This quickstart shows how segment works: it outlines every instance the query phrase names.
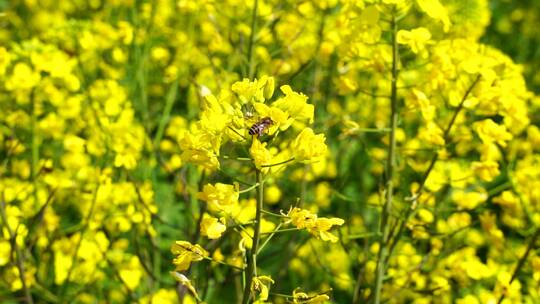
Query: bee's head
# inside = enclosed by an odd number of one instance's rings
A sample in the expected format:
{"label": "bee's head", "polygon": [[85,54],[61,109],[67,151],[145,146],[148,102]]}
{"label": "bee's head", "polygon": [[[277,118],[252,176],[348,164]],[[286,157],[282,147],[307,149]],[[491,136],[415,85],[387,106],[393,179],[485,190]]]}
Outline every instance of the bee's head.
{"label": "bee's head", "polygon": [[266,124],[272,125],[274,124],[273,120],[269,117],[264,117],[261,121]]}

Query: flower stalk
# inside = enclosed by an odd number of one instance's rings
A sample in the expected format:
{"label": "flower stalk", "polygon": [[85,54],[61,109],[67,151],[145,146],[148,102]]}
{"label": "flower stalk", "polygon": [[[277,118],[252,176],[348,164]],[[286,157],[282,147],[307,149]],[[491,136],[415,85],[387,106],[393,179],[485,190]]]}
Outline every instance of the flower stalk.
{"label": "flower stalk", "polygon": [[247,269],[246,280],[243,293],[242,304],[248,304],[251,296],[251,287],[253,279],[257,274],[257,265],[256,261],[257,259],[258,247],[261,234],[261,223],[263,206],[264,198],[264,181],[262,172],[260,170],[256,170],[256,177],[258,185],[257,190],[257,199],[255,221],[254,228],[252,245],[248,255],[247,264]]}
{"label": "flower stalk", "polygon": [[[402,220],[399,224],[397,231],[392,239],[392,242],[389,246],[389,251],[385,263],[388,263],[395,247],[401,238],[403,234],[406,224],[411,217],[415,214],[415,208],[417,203],[424,192],[424,189],[426,182],[439,158],[439,154],[435,153],[432,158],[426,170],[423,175],[415,194],[411,198],[411,203],[408,207]],[[478,75],[466,91],[462,97],[459,105],[455,110],[449,123],[444,131],[443,137],[446,144],[450,139],[450,133],[459,113],[461,112],[468,97],[474,88],[480,80],[481,76]],[[396,229],[392,229],[393,232]]]}
{"label": "flower stalk", "polygon": [[253,55],[253,50],[255,42],[255,33],[257,29],[257,25],[256,23],[257,19],[258,1],[259,0],[254,0],[253,7],[251,23],[251,28],[247,51],[248,69],[248,73],[249,79],[253,79],[255,72],[254,68]]}
{"label": "flower stalk", "polygon": [[388,149],[386,168],[386,183],[385,192],[386,196],[381,216],[381,220],[379,230],[382,235],[380,243],[375,279],[374,294],[374,303],[378,304],[381,303],[381,294],[384,276],[386,268],[386,263],[388,252],[388,245],[390,237],[390,226],[389,222],[392,210],[393,195],[394,187],[393,181],[395,170],[396,148],[396,133],[398,121],[398,107],[397,84],[398,70],[397,65],[399,58],[397,40],[397,34],[398,30],[395,12],[392,17],[391,24],[392,61],[391,80],[391,94],[390,98],[391,106],[390,129],[390,141]]}
{"label": "flower stalk", "polygon": [[[525,263],[531,251],[535,246],[535,244],[538,238],[540,238],[540,228],[537,228],[534,234],[531,238],[525,252],[518,262],[517,266],[516,267],[508,284],[510,286],[512,283],[516,278],[519,272]],[[499,298],[497,302],[497,304],[501,304],[506,294],[503,292]]]}

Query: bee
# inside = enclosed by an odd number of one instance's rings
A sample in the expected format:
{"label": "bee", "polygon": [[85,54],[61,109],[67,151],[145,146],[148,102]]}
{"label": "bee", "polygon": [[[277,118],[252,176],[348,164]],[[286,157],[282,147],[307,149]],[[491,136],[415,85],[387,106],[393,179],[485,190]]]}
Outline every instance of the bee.
{"label": "bee", "polygon": [[274,124],[274,123],[270,117],[265,117],[260,120],[252,125],[249,130],[249,135],[253,135],[262,136],[267,130],[270,126]]}

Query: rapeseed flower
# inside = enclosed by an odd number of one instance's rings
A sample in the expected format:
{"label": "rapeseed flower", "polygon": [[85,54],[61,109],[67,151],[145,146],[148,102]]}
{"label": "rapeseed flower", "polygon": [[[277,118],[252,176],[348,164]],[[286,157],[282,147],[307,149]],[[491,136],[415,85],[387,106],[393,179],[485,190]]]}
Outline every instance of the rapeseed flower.
{"label": "rapeseed flower", "polygon": [[192,262],[200,261],[209,256],[209,253],[197,244],[194,245],[189,242],[185,241],[176,241],[171,247],[171,251],[176,257],[172,260],[176,271],[184,271],[190,268]]}
{"label": "rapeseed flower", "polygon": [[218,221],[218,219],[210,216],[206,214],[204,214],[201,222],[201,226],[200,228],[202,236],[206,236],[210,239],[216,239],[220,238],[222,234],[226,229],[226,225]]}
{"label": "rapeseed flower", "polygon": [[237,186],[233,185],[220,183],[213,184],[207,184],[203,187],[203,191],[198,193],[197,197],[202,200],[207,202],[210,210],[217,212],[222,211],[226,211],[233,207],[234,205],[238,203],[239,195],[239,191]]}
{"label": "rapeseed flower", "polygon": [[329,232],[332,226],[340,226],[344,224],[344,220],[339,218],[331,218],[319,217],[315,214],[308,211],[309,210],[302,209],[295,207],[290,210],[286,215],[289,219],[288,221],[299,229],[305,229],[318,238],[322,239],[324,241],[337,242],[338,238],[334,235]]}
{"label": "rapeseed flower", "polygon": [[298,135],[294,141],[291,148],[294,156],[297,161],[311,161],[315,160],[320,157],[326,155],[327,149],[325,142],[326,139],[324,134],[315,134],[311,128],[304,128]]}

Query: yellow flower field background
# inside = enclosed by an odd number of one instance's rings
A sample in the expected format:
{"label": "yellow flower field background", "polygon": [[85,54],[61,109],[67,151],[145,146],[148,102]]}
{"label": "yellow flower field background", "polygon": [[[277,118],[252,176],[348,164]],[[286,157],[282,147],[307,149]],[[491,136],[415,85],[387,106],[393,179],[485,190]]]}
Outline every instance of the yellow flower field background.
{"label": "yellow flower field background", "polygon": [[0,303],[456,303],[461,304],[540,303],[540,95],[540,2],[533,0],[175,0],[0,0]]}

